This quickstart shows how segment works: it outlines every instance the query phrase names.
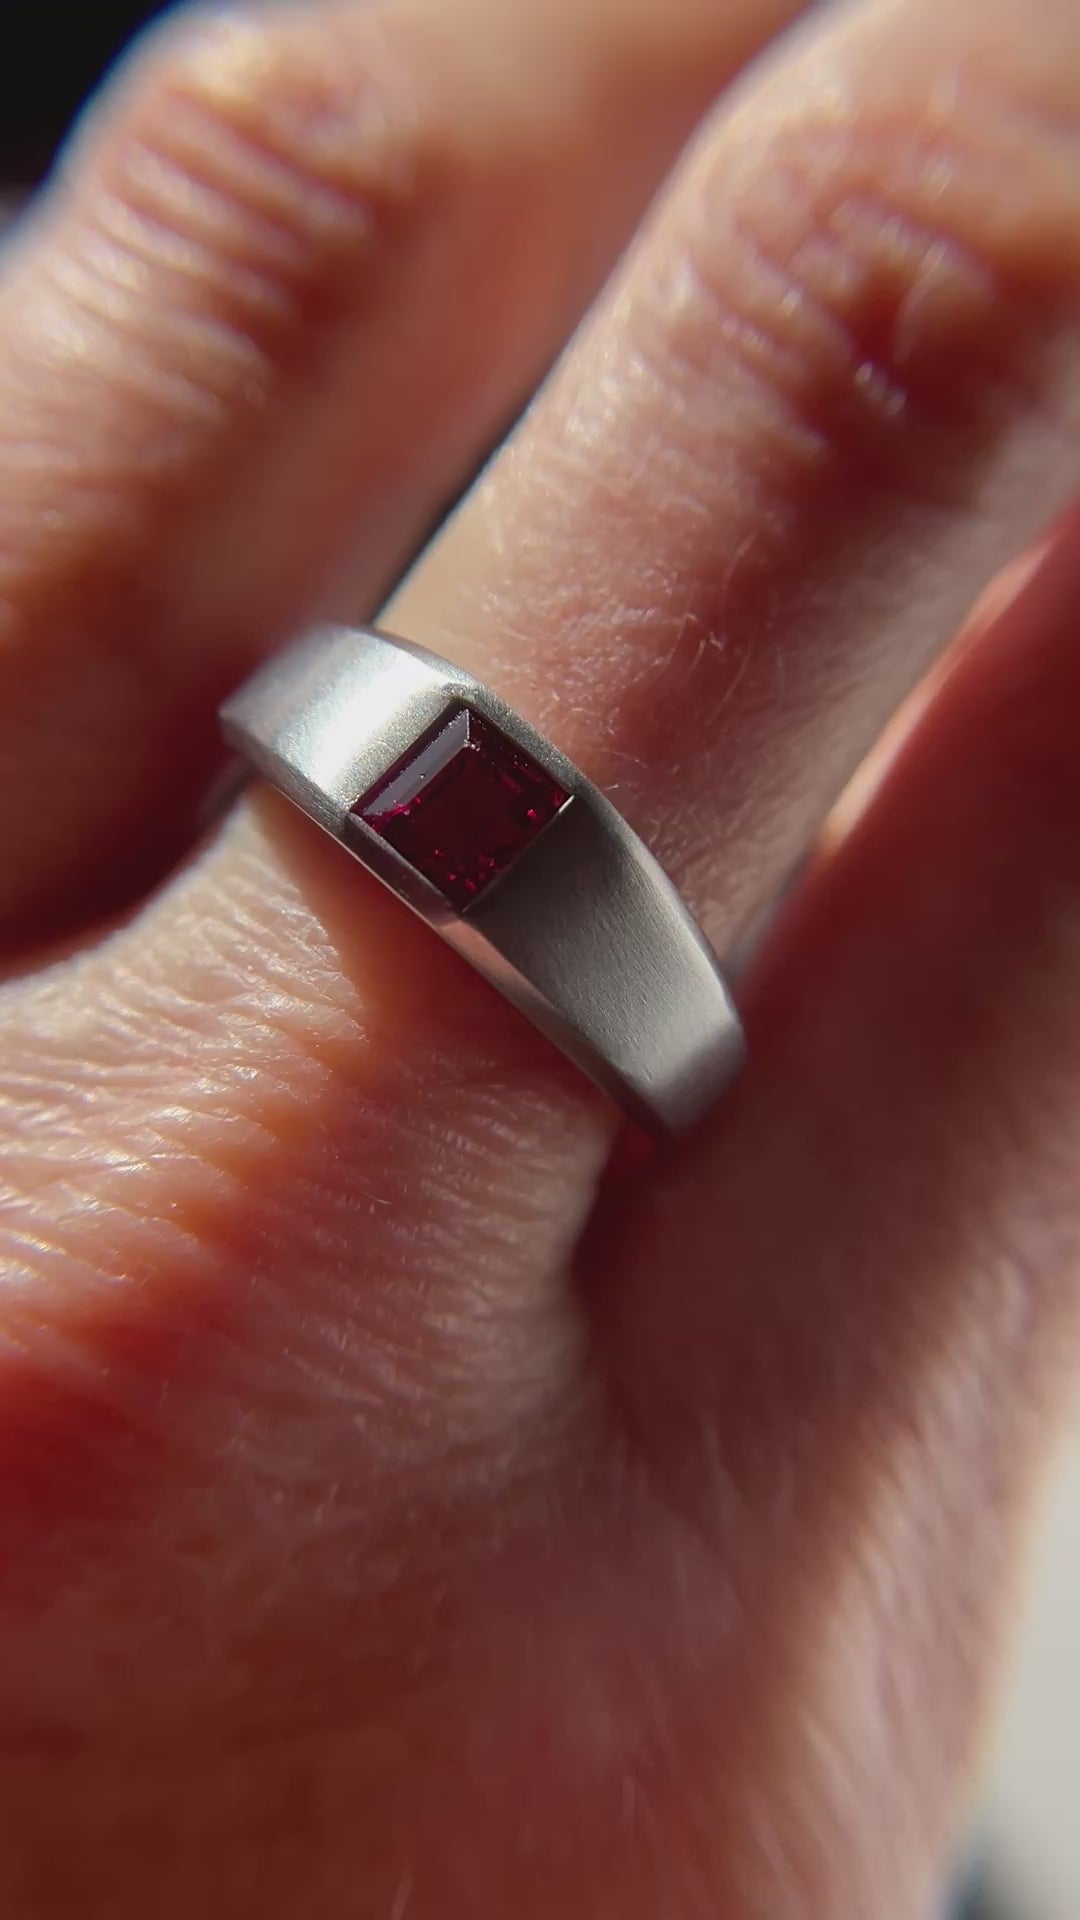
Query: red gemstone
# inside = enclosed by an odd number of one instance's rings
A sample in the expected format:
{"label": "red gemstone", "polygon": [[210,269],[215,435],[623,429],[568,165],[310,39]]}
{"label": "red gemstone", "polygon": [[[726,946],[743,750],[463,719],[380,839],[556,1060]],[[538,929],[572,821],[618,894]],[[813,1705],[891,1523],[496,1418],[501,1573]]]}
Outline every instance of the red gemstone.
{"label": "red gemstone", "polygon": [[519,745],[469,708],[459,703],[447,711],[351,810],[437,888],[454,908],[464,910],[505,870],[564,805],[568,795]]}

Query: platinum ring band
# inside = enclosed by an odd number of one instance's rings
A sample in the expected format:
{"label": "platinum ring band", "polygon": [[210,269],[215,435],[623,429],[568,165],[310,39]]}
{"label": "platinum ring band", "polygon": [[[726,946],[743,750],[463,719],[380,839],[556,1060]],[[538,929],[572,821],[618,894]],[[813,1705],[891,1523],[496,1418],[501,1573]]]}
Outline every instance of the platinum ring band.
{"label": "platinum ring band", "polygon": [[612,804],[571,762],[494,693],[460,668],[404,640],[369,629],[323,627],[307,634],[265,664],[221,709],[225,736],[246,760],[355,856],[516,1005],[641,1125],[672,1132],[690,1126],[713,1104],[740,1066],[745,1051],[740,1023],[715,956],[668,876]]}

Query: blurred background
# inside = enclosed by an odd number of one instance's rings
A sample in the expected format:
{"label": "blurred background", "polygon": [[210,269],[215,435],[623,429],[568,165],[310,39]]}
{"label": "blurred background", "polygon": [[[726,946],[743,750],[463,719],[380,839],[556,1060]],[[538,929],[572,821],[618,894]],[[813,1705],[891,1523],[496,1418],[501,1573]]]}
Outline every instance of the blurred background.
{"label": "blurred background", "polygon": [[39,179],[72,117],[116,51],[139,26],[167,8],[140,4],[138,0],[53,0],[53,4],[42,4],[42,0],[0,0],[0,25],[4,48],[0,58],[0,183],[27,185]]}
{"label": "blurred background", "polygon": [[[958,1895],[957,1920],[1080,1920],[1080,1430],[1058,1464],[1037,1531],[1026,1604],[991,1755],[970,1878]],[[3,56],[0,66],[0,227],[11,217],[45,172],[74,115],[131,33],[167,7],[121,0],[0,0]]]}

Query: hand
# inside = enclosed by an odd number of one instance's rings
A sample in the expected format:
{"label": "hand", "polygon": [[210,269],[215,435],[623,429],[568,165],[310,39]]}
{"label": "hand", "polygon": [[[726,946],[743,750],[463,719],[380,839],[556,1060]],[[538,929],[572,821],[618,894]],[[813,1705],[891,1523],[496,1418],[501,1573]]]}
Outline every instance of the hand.
{"label": "hand", "polygon": [[[0,919],[12,964],[1,1033],[2,1910],[8,1915],[337,1920],[914,1920],[930,1911],[960,1829],[986,1684],[1038,1472],[1058,1425],[1075,1350],[1080,1172],[1080,799],[1077,527],[1066,522],[1012,597],[1000,594],[848,831],[832,835],[744,986],[752,1068],[693,1141],[643,1156],[619,1141],[616,1116],[537,1035],[328,840],[259,792],[134,911],[194,836],[222,692],[277,637],[322,609],[369,611],[433,515],[548,364],[707,103],[791,8],[742,0],[401,0],[204,19],[155,39],[81,132],[58,181],[8,246],[0,310]],[[1080,369],[1080,10],[1055,0],[868,3],[810,18],[710,114],[594,311],[498,459],[390,603],[385,623],[478,670],[598,779],[656,848],[721,948],[768,902],[846,780],[998,566],[1061,508],[1075,479]]]}

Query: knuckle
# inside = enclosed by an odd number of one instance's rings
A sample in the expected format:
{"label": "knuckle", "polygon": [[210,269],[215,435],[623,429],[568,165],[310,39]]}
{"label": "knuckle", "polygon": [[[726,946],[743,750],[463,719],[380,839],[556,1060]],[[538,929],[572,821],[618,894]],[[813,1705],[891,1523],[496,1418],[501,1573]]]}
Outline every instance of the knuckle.
{"label": "knuckle", "polygon": [[[445,191],[447,146],[414,85],[419,63],[403,40],[368,16],[333,13],[268,9],[264,18],[179,16],[145,34],[103,108],[92,116],[63,163],[60,187],[18,237],[0,298],[5,349],[0,375],[0,471],[18,476],[15,516],[0,529],[0,596],[41,571],[39,560],[130,548],[132,517],[188,481],[230,432],[234,449],[258,432],[276,398],[321,362],[336,333],[393,297],[395,261],[406,269],[435,214],[435,193]],[[77,502],[58,525],[50,507],[58,474]]]}
{"label": "knuckle", "polygon": [[384,31],[313,10],[305,19],[284,8],[278,16],[184,16],[152,31],[133,56],[110,113],[90,129],[68,169],[74,216],[68,223],[75,261],[66,268],[88,304],[121,326],[127,345],[145,344],[157,359],[173,354],[179,376],[193,371],[204,394],[248,393],[310,345],[341,311],[352,310],[396,248],[406,244],[430,201],[407,70]]}
{"label": "knuckle", "polygon": [[728,404],[733,376],[754,395],[754,431],[745,458],[813,469],[839,456],[884,487],[950,506],[965,496],[970,459],[1017,411],[1037,408],[1060,362],[1049,349],[1075,332],[1080,289],[1080,97],[1054,109],[998,76],[945,65],[938,76],[895,74],[851,88],[842,112],[829,89],[816,99],[811,88],[746,126],[738,116],[696,167],[674,221],[661,296],[650,301],[651,326],[682,382],[713,390],[718,409]]}

